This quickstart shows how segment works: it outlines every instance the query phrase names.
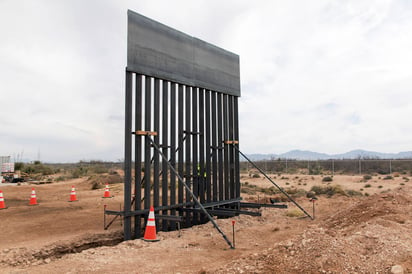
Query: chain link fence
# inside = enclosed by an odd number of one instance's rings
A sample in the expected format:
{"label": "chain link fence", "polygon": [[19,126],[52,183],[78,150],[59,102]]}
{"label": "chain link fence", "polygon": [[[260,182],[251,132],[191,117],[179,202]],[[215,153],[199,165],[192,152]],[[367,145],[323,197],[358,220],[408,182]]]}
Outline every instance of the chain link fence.
{"label": "chain link fence", "polygon": [[[412,175],[412,159],[339,159],[317,160],[302,160],[280,159],[275,160],[267,160],[255,161],[256,165],[267,173],[279,173],[302,174],[316,175],[323,174],[333,175],[338,174],[360,175],[365,174],[389,174],[396,173]],[[248,172],[253,168],[251,164],[245,161],[241,161],[240,166],[241,168],[241,172]]]}

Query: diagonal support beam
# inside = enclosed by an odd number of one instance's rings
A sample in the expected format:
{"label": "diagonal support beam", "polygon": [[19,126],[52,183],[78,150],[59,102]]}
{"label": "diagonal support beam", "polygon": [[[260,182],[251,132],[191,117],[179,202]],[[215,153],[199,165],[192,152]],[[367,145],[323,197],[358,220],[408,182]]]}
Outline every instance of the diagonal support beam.
{"label": "diagonal support beam", "polygon": [[240,154],[248,161],[257,169],[258,169],[261,174],[263,175],[277,188],[293,203],[306,215],[313,220],[315,219],[308,213],[286,192],[271,179],[267,176],[265,172],[261,169],[244,154],[241,152],[235,142],[233,142],[231,143]]}
{"label": "diagonal support beam", "polygon": [[149,135],[146,135],[146,138],[148,138],[153,146],[162,158],[168,163],[169,167],[174,174],[175,174],[178,179],[178,180],[185,188],[187,192],[189,192],[191,196],[197,205],[198,205],[201,210],[207,217],[219,233],[220,233],[231,249],[234,249],[234,246],[217,224],[212,217],[207,211],[184,181],[183,180],[171,163],[168,161],[167,157],[163,154],[158,146],[154,141]]}

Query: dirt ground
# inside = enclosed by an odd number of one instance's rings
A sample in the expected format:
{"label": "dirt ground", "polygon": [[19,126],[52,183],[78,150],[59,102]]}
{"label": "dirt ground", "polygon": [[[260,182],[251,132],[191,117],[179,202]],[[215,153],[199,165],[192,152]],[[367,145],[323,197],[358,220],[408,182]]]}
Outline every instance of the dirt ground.
{"label": "dirt ground", "polygon": [[[0,211],[0,273],[7,273],[412,273],[412,182],[410,177],[402,175],[387,179],[385,175],[375,176],[366,182],[362,176],[335,175],[332,182],[322,182],[322,176],[277,174],[271,176],[283,188],[293,187],[308,190],[314,185],[339,184],[344,189],[356,190],[369,196],[357,196],[335,195],[329,198],[321,194],[315,205],[316,209],[315,220],[299,217],[298,210],[292,203],[288,203],[289,209],[261,208],[262,217],[242,215],[232,218],[215,220],[231,241],[232,239],[232,221],[235,220],[235,249],[230,249],[222,237],[210,223],[178,231],[158,233],[159,242],[146,242],[139,239],[122,242],[122,229],[120,220],[116,220],[108,230],[103,230],[103,207],[118,211],[123,199],[122,184],[112,184],[110,190],[114,198],[102,199],[104,189],[92,189],[86,178],[41,185],[0,185],[8,208]],[[242,184],[253,185],[264,188],[273,186],[266,179],[253,177],[244,173],[241,177]],[[264,201],[272,196],[260,192],[241,195],[245,201]],[[312,203],[304,196],[296,199],[308,212],[312,214]],[[39,205],[28,206],[32,187],[35,188]],[[72,184],[76,187],[78,202],[68,202]]]}

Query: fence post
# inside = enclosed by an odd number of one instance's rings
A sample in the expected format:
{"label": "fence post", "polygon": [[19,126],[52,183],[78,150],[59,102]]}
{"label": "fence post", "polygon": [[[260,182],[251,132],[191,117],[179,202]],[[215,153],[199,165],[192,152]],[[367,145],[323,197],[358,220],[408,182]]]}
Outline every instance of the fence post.
{"label": "fence post", "polygon": [[361,159],[359,159],[359,175],[361,175]]}
{"label": "fence post", "polygon": [[286,167],[285,173],[288,173],[288,169],[287,158],[285,158],[285,169]]}

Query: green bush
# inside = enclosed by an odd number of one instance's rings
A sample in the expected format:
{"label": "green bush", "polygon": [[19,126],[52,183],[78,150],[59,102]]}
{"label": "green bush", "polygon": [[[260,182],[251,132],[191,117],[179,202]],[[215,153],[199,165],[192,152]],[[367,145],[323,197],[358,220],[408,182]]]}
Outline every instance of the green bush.
{"label": "green bush", "polygon": [[89,174],[90,173],[95,173],[100,174],[105,173],[109,173],[109,168],[105,167],[101,165],[94,165],[92,166],[88,169]]}
{"label": "green bush", "polygon": [[371,186],[371,184],[368,184],[364,185],[364,188],[370,188]]}
{"label": "green bush", "polygon": [[321,195],[324,194],[330,197],[336,194],[346,195],[345,191],[344,191],[340,185],[330,185],[326,186],[314,186],[309,190],[312,191],[317,195]]}
{"label": "green bush", "polygon": [[313,167],[309,167],[309,174],[312,175],[318,175],[322,173],[322,168],[320,166],[317,166]]}
{"label": "green bush", "polygon": [[48,166],[47,166],[43,164],[36,160],[34,164],[28,164],[23,166],[22,171],[29,174],[34,174],[49,175],[54,174],[54,170]]}
{"label": "green bush", "polygon": [[364,175],[363,178],[365,181],[372,179],[372,176],[370,175]]}
{"label": "green bush", "polygon": [[56,178],[55,181],[58,182],[67,180],[68,179],[64,176],[60,176]]}
{"label": "green bush", "polygon": [[83,176],[86,176],[88,172],[88,168],[87,167],[83,167],[81,166],[76,168],[71,171],[71,178],[79,178]]}
{"label": "green bush", "polygon": [[16,162],[14,165],[14,169],[17,170],[22,170],[24,167],[24,163],[20,162]]}
{"label": "green bush", "polygon": [[291,217],[302,217],[306,215],[300,210],[298,209],[291,209],[286,212],[286,216]]}
{"label": "green bush", "polygon": [[353,190],[347,190],[346,193],[348,196],[363,196],[363,194],[361,192]]}
{"label": "green bush", "polygon": [[323,182],[329,182],[333,181],[333,178],[329,176],[327,176],[323,178],[322,181]]}
{"label": "green bush", "polygon": [[388,175],[384,177],[383,180],[391,180],[394,178],[392,176]]}

